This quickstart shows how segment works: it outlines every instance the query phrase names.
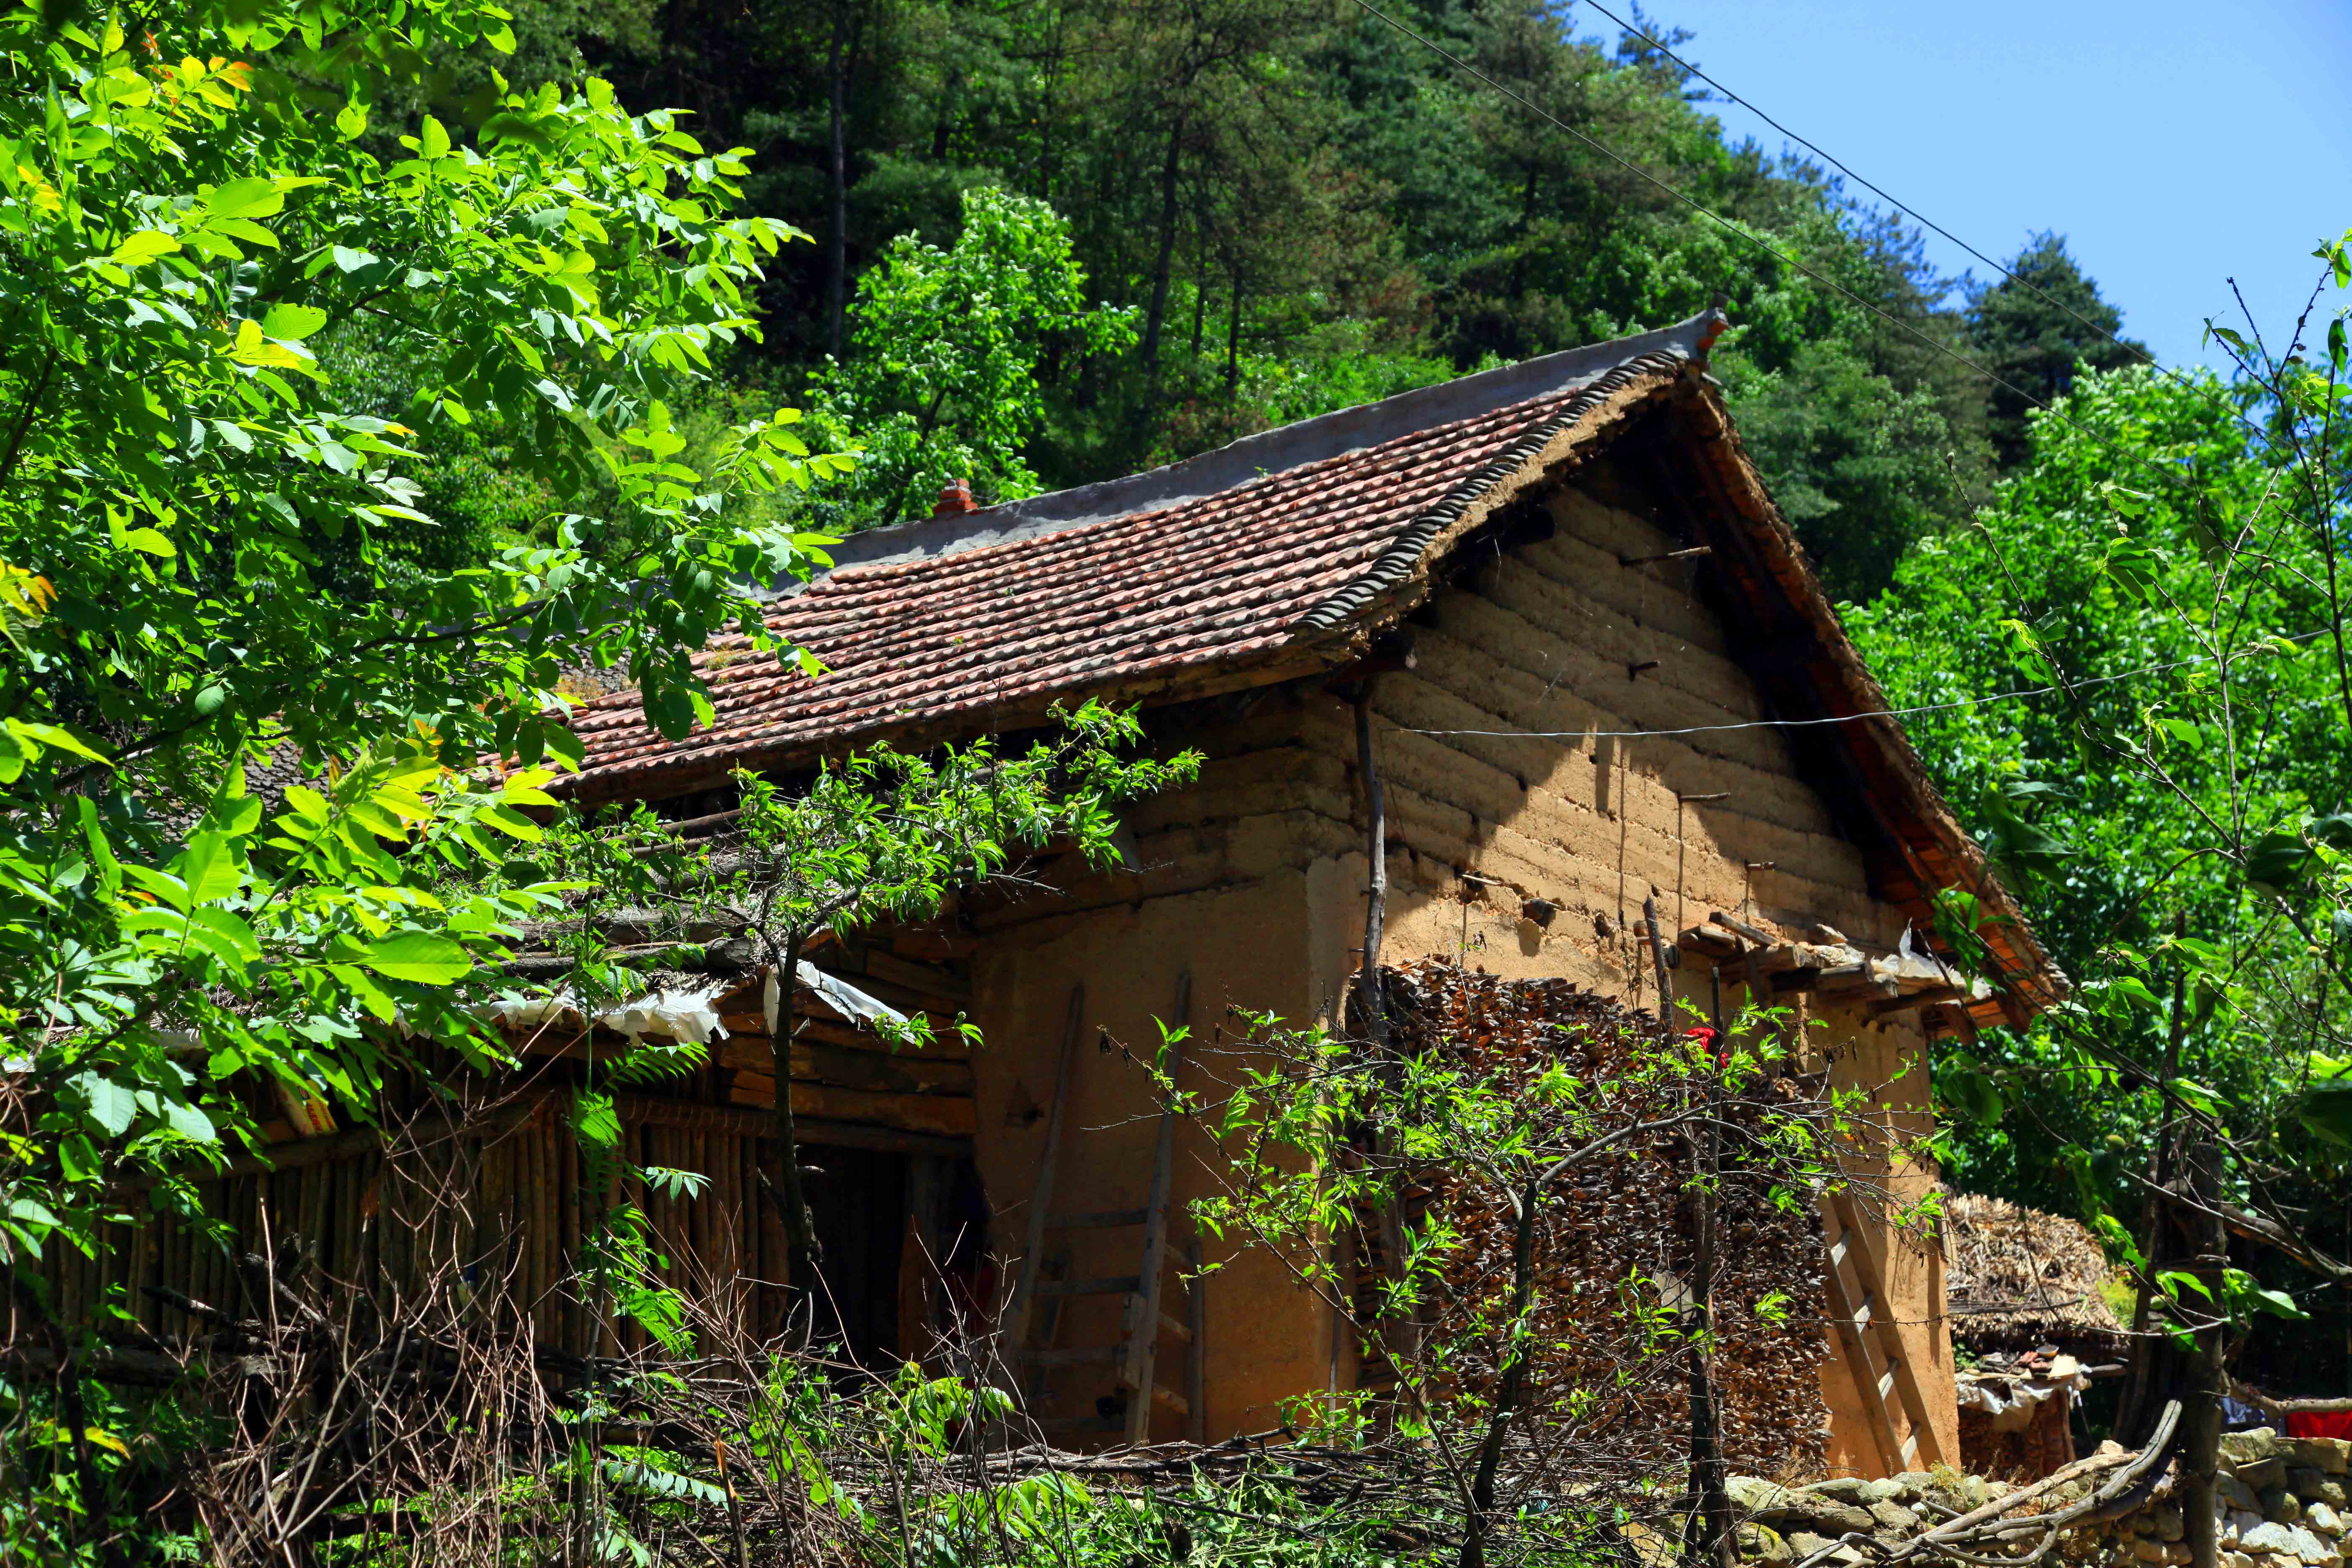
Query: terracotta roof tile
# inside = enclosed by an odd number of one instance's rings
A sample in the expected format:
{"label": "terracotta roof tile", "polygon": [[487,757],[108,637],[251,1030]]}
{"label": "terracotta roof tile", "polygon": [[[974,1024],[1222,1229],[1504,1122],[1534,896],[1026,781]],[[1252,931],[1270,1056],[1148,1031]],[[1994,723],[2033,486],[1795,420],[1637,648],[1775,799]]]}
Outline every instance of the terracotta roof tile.
{"label": "terracotta roof tile", "polygon": [[[718,713],[714,723],[672,743],[660,737],[629,691],[594,699],[575,721],[588,760],[574,787],[589,795],[659,794],[741,758],[778,756],[907,727],[1041,708],[1054,698],[1264,658],[1343,622],[1381,585],[1381,574],[1528,455],[1594,407],[1603,395],[1648,376],[1662,384],[1678,374],[1692,344],[1687,322],[1681,340],[1662,333],[1566,356],[1537,395],[1489,407],[1498,391],[1475,377],[1370,406],[1373,416],[1412,398],[1425,416],[1475,409],[1323,456],[1318,450],[1381,428],[1361,410],[1301,425],[1195,461],[1213,483],[1242,449],[1269,470],[1219,488],[1123,511],[1118,483],[992,511],[1045,513],[1044,521],[1011,529],[988,511],[955,518],[960,537],[907,559],[883,554],[899,535],[920,550],[925,524],[857,537],[835,569],[777,603],[765,625],[825,667],[814,679],[751,650],[740,635],[719,640],[695,658]],[[1181,465],[1127,483],[1162,494],[1184,482]],[[1526,389],[1530,365],[1499,373],[1501,393]],[[1060,522],[1054,506],[1108,512]]]}

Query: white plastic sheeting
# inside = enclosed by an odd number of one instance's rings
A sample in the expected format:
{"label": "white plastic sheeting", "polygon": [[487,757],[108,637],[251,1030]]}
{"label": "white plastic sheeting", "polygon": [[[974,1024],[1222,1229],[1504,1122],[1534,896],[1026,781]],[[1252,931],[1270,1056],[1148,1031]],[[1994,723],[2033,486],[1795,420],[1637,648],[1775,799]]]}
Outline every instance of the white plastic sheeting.
{"label": "white plastic sheeting", "polygon": [[[797,977],[801,988],[814,992],[840,1015],[866,1024],[883,1022],[904,1026],[908,1021],[906,1016],[838,979],[822,973],[804,959],[798,963]],[[764,985],[763,1010],[772,1035],[777,1026],[780,997],[774,972],[770,970]]]}
{"label": "white plastic sheeting", "polygon": [[1960,1408],[1974,1408],[1989,1414],[1995,1432],[2022,1431],[2031,1424],[2035,1406],[2056,1397],[2074,1402],[2090,1381],[2074,1357],[2062,1354],[2055,1359],[2046,1375],[2007,1375],[1992,1373],[1963,1373],[1956,1381],[1957,1403]]}
{"label": "white plastic sheeting", "polygon": [[[728,1037],[715,1005],[717,998],[733,986],[729,982],[677,990],[665,988],[587,1016],[589,1023],[618,1032],[634,1041],[647,1035],[706,1044]],[[542,997],[502,999],[488,1005],[485,1013],[508,1028],[530,1028],[551,1021],[576,1019],[583,1016],[577,998],[567,991]]]}
{"label": "white plastic sheeting", "polygon": [[[729,1037],[715,1005],[719,997],[735,988],[736,981],[727,980],[674,990],[667,987],[591,1015],[588,1022],[635,1040],[649,1036],[708,1045]],[[797,967],[801,986],[815,993],[837,1012],[861,1022],[906,1022],[904,1015],[803,961]],[[505,1027],[528,1029],[552,1020],[582,1016],[577,999],[567,992],[543,997],[506,999],[490,1004],[486,1013]],[[772,1031],[778,1010],[777,987],[772,972],[765,986],[766,1013]]]}

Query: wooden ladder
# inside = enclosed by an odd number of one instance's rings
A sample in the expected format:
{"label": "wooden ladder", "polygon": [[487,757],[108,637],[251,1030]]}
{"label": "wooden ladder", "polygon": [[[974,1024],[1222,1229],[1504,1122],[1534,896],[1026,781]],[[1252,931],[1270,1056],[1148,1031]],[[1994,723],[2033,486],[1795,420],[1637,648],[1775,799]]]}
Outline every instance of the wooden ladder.
{"label": "wooden ladder", "polygon": [[[1945,1460],[1917,1381],[1907,1360],[1897,1326],[1887,1309],[1884,1266],[1850,1187],[1828,1194],[1822,1205],[1827,1263],[1825,1277],[1832,1325],[1861,1399],[1885,1475],[1929,1468]],[[1898,1431],[1894,1416],[1899,1407],[1906,1427]]]}
{"label": "wooden ladder", "polygon": [[[1204,1307],[1200,1272],[1202,1251],[1197,1235],[1184,1243],[1186,1313],[1181,1321],[1163,1309],[1163,1277],[1177,1250],[1170,1242],[1169,1210],[1172,1194],[1176,1114],[1165,1108],[1159,1122],[1153,1169],[1146,1205],[1139,1209],[1054,1213],[1052,1205],[1083,1011],[1084,987],[1072,990],[1039,1174],[1029,1209],[1024,1249],[1002,1336],[1021,1373],[1024,1400],[1039,1397],[1045,1372],[1060,1366],[1108,1365],[1125,1402],[1124,1414],[1055,1418],[1038,1423],[1044,1431],[1121,1432],[1129,1445],[1148,1444],[1154,1408],[1166,1408],[1185,1421],[1188,1437],[1201,1442],[1205,1431],[1202,1354]],[[1139,1268],[1132,1275],[1095,1278],[1043,1278],[1047,1232],[1139,1227],[1142,1234]],[[1056,1348],[1062,1305],[1073,1296],[1124,1296],[1119,1341],[1108,1346]],[[1157,1382],[1158,1341],[1164,1335],[1185,1346],[1183,1389],[1181,1393]],[[1171,1023],[1180,1028],[1189,1020],[1190,972],[1179,978]],[[1167,1068],[1172,1079],[1181,1062],[1181,1041],[1171,1052]],[[1044,1344],[1030,1343],[1042,1314]]]}

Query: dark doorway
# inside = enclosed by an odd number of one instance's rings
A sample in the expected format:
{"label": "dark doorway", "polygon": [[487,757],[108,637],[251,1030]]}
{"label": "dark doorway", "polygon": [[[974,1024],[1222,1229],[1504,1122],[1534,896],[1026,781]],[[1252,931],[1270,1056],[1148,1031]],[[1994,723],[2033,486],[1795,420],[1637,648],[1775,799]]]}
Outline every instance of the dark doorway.
{"label": "dark doorway", "polygon": [[805,1145],[802,1159],[824,1173],[809,1180],[805,1188],[823,1258],[814,1305],[818,1338],[836,1342],[857,1365],[879,1369],[892,1364],[899,1354],[900,1267],[907,1212],[908,1159],[904,1155],[842,1147]]}

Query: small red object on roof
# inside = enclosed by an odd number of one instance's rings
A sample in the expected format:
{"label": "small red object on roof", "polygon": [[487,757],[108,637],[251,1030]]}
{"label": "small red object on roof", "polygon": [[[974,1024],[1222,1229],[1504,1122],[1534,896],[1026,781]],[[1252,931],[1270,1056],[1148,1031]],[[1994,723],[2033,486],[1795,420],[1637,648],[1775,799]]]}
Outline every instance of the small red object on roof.
{"label": "small red object on roof", "polygon": [[971,512],[980,510],[973,497],[968,478],[959,478],[941,489],[933,516],[943,516]]}

